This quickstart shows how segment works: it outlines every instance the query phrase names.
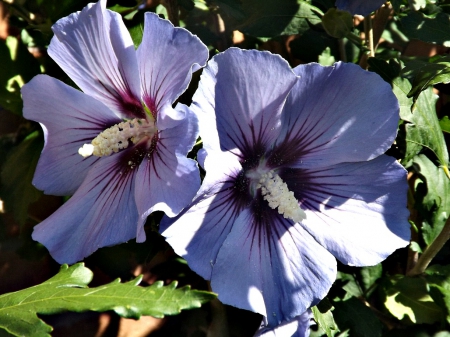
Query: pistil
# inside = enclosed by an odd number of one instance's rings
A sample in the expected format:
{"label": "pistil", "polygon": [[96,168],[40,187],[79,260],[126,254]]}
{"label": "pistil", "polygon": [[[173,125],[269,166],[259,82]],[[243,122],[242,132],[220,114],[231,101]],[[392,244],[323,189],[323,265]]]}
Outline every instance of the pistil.
{"label": "pistil", "polygon": [[135,144],[145,137],[151,138],[156,133],[157,129],[154,122],[150,122],[145,119],[138,119],[134,119],[122,122],[111,127],[100,133],[97,137],[92,140],[91,144],[85,144],[77,151],[81,156],[86,157],[93,155],[100,157],[110,155],[128,147],[131,143]]}
{"label": "pistil", "polygon": [[300,207],[295,197],[293,192],[289,190],[287,184],[273,171],[269,171],[269,172],[261,174],[259,181],[256,187],[261,189],[261,193],[264,198],[272,209],[278,209],[278,213],[289,219],[293,220],[295,222],[300,222],[306,218],[306,214]]}

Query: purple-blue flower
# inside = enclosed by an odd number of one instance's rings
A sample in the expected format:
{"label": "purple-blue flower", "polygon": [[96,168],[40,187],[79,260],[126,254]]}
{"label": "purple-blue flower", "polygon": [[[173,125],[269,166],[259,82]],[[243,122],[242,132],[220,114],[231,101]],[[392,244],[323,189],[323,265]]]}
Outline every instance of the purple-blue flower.
{"label": "purple-blue flower", "polygon": [[399,115],[399,106],[390,86],[377,75],[352,64],[337,63],[330,68],[317,64],[301,65],[292,70],[281,57],[265,52],[230,49],[213,57],[204,70],[191,107],[197,114],[204,148],[198,159],[207,172],[202,186],[192,203],[175,218],[162,218],[161,231],[177,254],[183,256],[194,271],[210,281],[221,302],[262,314],[271,328],[292,320],[320,301],[327,293],[336,276],[336,259],[347,265],[366,266],[377,264],[398,248],[407,246],[410,236],[406,199],[407,187],[405,170],[395,159],[383,154],[395,140]]}
{"label": "purple-blue flower", "polygon": [[77,90],[58,80],[45,75],[39,75],[23,87],[24,117],[40,123],[44,131],[45,143],[32,183],[47,194],[62,195],[73,195],[67,202],[48,218],[35,227],[32,237],[46,246],[55,260],[61,263],[75,263],[101,247],[116,244],[135,238],[139,242],[146,240],[143,226],[148,215],[157,209],[175,217],[192,199],[201,184],[197,164],[186,157],[198,135],[198,122],[194,114],[185,106],[180,104],[174,109],[171,105],[187,87],[193,72],[204,66],[208,58],[208,50],[200,40],[184,29],[179,28],[151,13],[146,13],[142,43],[136,51],[129,34],[119,14],[106,9],[106,0],[101,0],[95,4],[90,4],[81,11],[59,20],[52,28],[55,34],[48,49],[50,55],[82,91]]}
{"label": "purple-blue flower", "polygon": [[294,318],[292,321],[286,322],[275,327],[271,328],[264,327],[257,332],[254,337],[310,337],[310,327],[313,322],[313,315],[311,310],[307,310],[306,312],[299,316]]}
{"label": "purple-blue flower", "polygon": [[347,11],[354,15],[357,14],[365,16],[368,15],[382,6],[382,4],[386,2],[385,0],[336,0],[336,6],[338,9]]}

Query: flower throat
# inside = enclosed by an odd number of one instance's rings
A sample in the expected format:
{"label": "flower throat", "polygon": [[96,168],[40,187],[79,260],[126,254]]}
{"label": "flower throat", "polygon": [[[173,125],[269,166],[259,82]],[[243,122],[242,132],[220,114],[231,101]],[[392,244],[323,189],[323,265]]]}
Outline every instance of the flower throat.
{"label": "flower throat", "polygon": [[265,172],[259,169],[249,171],[246,175],[254,182],[257,182],[255,188],[261,190],[261,194],[268,204],[270,208],[277,209],[279,214],[283,215],[284,218],[290,219],[296,223],[306,219],[306,214],[300,207],[295,197],[293,192],[289,190],[287,185],[274,170],[267,171]]}

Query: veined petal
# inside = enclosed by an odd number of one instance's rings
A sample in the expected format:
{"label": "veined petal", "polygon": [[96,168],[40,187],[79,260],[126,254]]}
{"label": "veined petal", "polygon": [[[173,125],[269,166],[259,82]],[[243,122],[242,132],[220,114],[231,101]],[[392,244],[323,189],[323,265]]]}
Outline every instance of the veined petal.
{"label": "veined petal", "polygon": [[61,195],[72,195],[86,177],[88,170],[98,159],[97,157],[84,158],[78,154],[78,149],[86,143],[89,143],[102,131],[121,120],[102,103],[83,93],[55,79],[45,75],[39,75],[23,86],[22,91],[24,106],[23,112],[25,118],[39,122],[43,128],[45,137],[45,145],[38,163],[33,182],[37,188],[43,190],[46,194]]}
{"label": "veined petal", "polygon": [[312,312],[309,308],[306,312],[296,317],[291,321],[285,322],[274,328],[263,328],[256,333],[255,337],[309,337],[310,333],[310,326],[312,325],[313,321],[312,322],[313,316]]}
{"label": "veined petal", "polygon": [[321,169],[299,170],[286,171],[282,176],[285,181],[295,194],[306,214],[307,218],[301,224],[314,238],[344,264],[358,266],[367,266],[374,265],[380,262],[397,249],[405,246],[409,243],[410,235],[410,226],[408,222],[409,213],[406,207],[407,186],[405,169],[391,157],[383,155],[371,161],[358,163],[344,163]]}
{"label": "veined petal", "polygon": [[48,48],[49,54],[79,87],[86,93],[104,103],[121,117],[128,118],[143,118],[145,114],[142,108],[139,77],[136,54],[132,40],[119,14],[105,9],[106,0],[101,0],[97,3],[90,4],[81,11],[59,20],[52,28],[55,34]]}
{"label": "veined petal", "polygon": [[[327,68],[317,64],[300,65],[293,70],[301,77],[290,93],[286,102],[283,113],[283,136],[278,139],[278,157],[285,159],[285,165],[301,167],[314,167],[332,165],[338,163],[370,160],[385,152],[392,144],[396,136],[399,117],[399,108],[397,100],[389,84],[383,81],[377,74],[368,72],[353,64],[337,63],[333,66]],[[287,165],[286,161],[293,162]]]}
{"label": "veined petal", "polygon": [[129,157],[133,155],[133,149],[128,149],[117,154],[108,157],[102,158],[92,167],[83,183],[73,196],[62,206],[48,218],[35,227],[32,235],[33,239],[41,243],[47,248],[54,259],[60,264],[65,263],[72,264],[91,254],[99,248],[125,242],[135,237],[136,233],[136,228],[139,218],[134,196],[136,170],[127,170],[127,164]]}
{"label": "veined petal", "polygon": [[315,241],[313,237],[298,224],[293,224],[271,209],[261,217],[264,223],[260,223],[248,208],[242,211],[234,222],[232,228],[220,250],[212,271],[211,286],[222,302],[241,308],[257,312],[266,317],[269,327],[273,328],[283,322],[291,320],[304,312],[311,306],[317,303],[326,295],[335,279],[337,266],[335,258],[324,248]]}
{"label": "veined petal", "polygon": [[145,157],[141,164],[136,178],[139,183],[136,187],[135,195],[138,211],[141,217],[138,227],[137,242],[145,241],[145,234],[143,230],[143,226],[148,215],[158,209],[170,217],[177,215],[181,210],[191,202],[200,186],[200,175],[196,161],[185,157],[192,148],[198,135],[198,122],[196,116],[184,105],[178,104],[177,109],[184,112],[186,118],[178,123],[176,127],[163,130],[159,132],[155,148],[150,155]]}
{"label": "veined petal", "polygon": [[357,14],[365,16],[376,10],[381,7],[385,0],[336,0],[336,5],[338,9],[347,11],[353,14]]}
{"label": "veined petal", "polygon": [[205,65],[209,55],[207,47],[203,44],[199,38],[182,28],[175,28],[169,21],[161,19],[154,13],[145,13],[144,33],[142,42],[137,51],[142,92],[144,101],[151,111],[158,114],[158,128],[163,129],[171,126],[171,119],[179,120],[185,117],[177,111],[169,108],[162,108],[166,105],[171,105],[187,88],[191,79],[192,73]]}
{"label": "veined petal", "polygon": [[[254,152],[259,146],[263,148],[269,146],[279,134],[281,108],[290,90],[297,80],[288,63],[279,56],[264,52],[244,50],[231,48],[226,51],[215,56],[209,62],[202,75],[198,91],[193,98],[193,104],[206,111],[215,110],[217,127],[220,139],[220,145],[223,151],[231,151],[237,155],[245,157],[250,152]],[[201,128],[200,135],[204,134]],[[200,114],[199,119],[203,118]]]}
{"label": "veined petal", "polygon": [[241,168],[239,163],[234,156],[214,157],[208,156],[205,163],[208,168],[209,161],[217,163],[219,158],[222,164],[219,170],[208,170],[201,189],[191,204],[182,211],[178,217],[171,219],[166,216],[161,220],[160,229],[162,234],[177,253],[188,261],[190,268],[207,280],[211,279],[211,272],[220,248],[230,231],[232,226],[242,207],[234,198],[234,177],[240,172]]}

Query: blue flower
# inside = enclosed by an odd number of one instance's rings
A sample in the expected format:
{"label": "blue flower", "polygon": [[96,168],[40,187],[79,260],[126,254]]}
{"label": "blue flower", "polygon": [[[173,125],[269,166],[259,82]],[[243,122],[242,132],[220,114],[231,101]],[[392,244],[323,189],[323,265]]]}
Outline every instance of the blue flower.
{"label": "blue flower", "polygon": [[177,254],[182,255],[194,271],[210,281],[221,302],[262,314],[271,328],[292,320],[325,297],[336,276],[336,258],[346,265],[365,266],[377,264],[398,248],[407,246],[410,236],[406,198],[407,190],[406,171],[395,159],[383,154],[395,140],[399,115],[399,106],[390,86],[377,75],[352,64],[337,63],[329,68],[317,64],[301,65],[292,70],[281,57],[265,52],[231,49],[215,56],[204,70],[191,107],[199,117],[200,134],[204,143],[204,150],[198,158],[206,173],[202,186],[191,204],[175,218],[162,218],[161,231]]}
{"label": "blue flower", "polygon": [[24,117],[41,123],[46,141],[33,180],[34,185],[48,194],[73,196],[58,210],[34,229],[33,238],[47,247],[54,259],[60,263],[75,263],[101,247],[116,244],[135,238],[140,242],[145,240],[143,225],[148,215],[157,210],[163,211],[169,216],[175,216],[192,200],[200,185],[198,167],[195,161],[186,158],[198,135],[198,122],[195,116],[187,107],[179,104],[174,110],[171,105],[188,86],[192,72],[205,65],[208,58],[208,50],[200,40],[182,28],[174,28],[172,24],[151,13],[146,13],[142,42],[137,51],[119,14],[105,9],[106,0],[102,0],[95,4],[90,4],[81,11],[59,20],[52,28],[55,34],[48,49],[49,54],[76,84],[82,92],[46,75],[39,75],[23,87]]}
{"label": "blue flower", "polygon": [[273,328],[264,327],[257,332],[254,337],[309,337],[310,333],[310,327],[312,324],[313,315],[311,310],[307,310],[306,312],[301,315],[296,317],[291,321],[281,324]]}
{"label": "blue flower", "polygon": [[382,6],[386,1],[384,0],[336,0],[336,6],[338,9],[347,11],[354,15],[357,14],[365,16],[368,15]]}

